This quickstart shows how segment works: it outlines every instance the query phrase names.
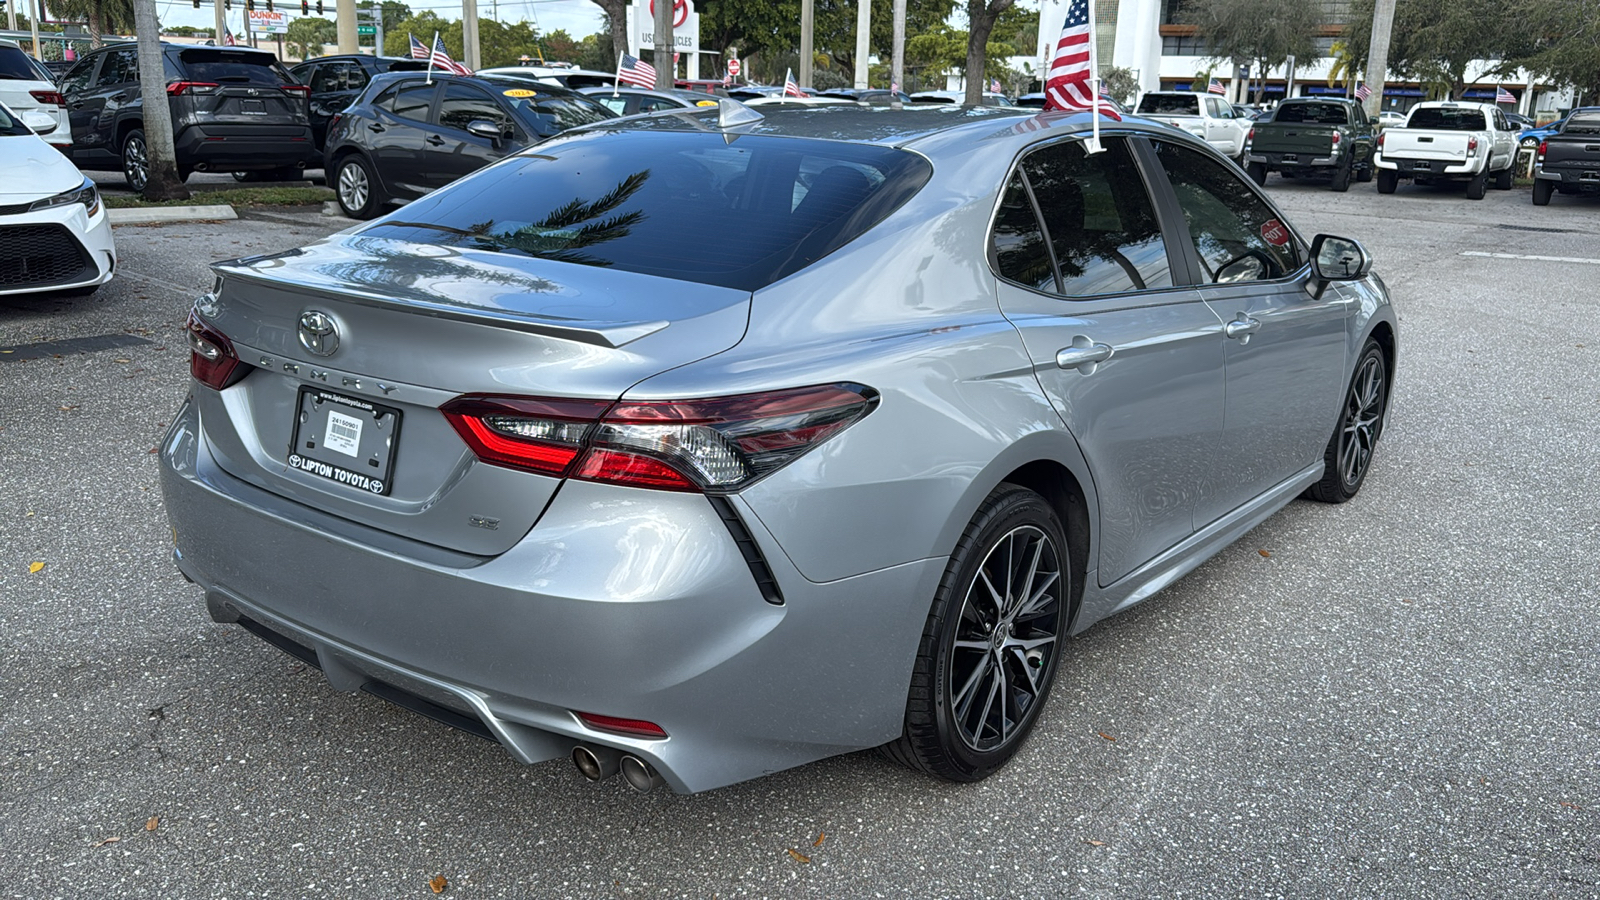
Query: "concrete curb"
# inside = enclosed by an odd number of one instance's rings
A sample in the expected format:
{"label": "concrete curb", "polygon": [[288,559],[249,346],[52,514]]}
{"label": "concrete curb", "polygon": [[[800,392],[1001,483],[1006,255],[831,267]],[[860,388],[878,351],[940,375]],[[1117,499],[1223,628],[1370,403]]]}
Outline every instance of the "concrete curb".
{"label": "concrete curb", "polygon": [[108,216],[112,225],[183,222],[238,219],[237,215],[230,205],[198,205],[186,206],[108,209]]}

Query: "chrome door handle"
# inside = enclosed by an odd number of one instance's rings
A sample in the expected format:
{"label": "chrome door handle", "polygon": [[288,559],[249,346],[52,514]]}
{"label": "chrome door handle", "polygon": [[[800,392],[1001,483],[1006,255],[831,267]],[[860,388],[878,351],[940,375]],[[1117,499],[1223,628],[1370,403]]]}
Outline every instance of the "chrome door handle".
{"label": "chrome door handle", "polygon": [[1056,356],[1056,365],[1061,369],[1075,368],[1084,375],[1092,374],[1100,363],[1110,359],[1114,354],[1114,348],[1108,344],[1095,342],[1083,335],[1075,335],[1071,346],[1059,350]]}
{"label": "chrome door handle", "polygon": [[1248,337],[1260,329],[1261,324],[1259,320],[1241,313],[1236,318],[1225,324],[1224,331],[1226,338],[1241,339],[1242,342],[1247,341]]}
{"label": "chrome door handle", "polygon": [[441,146],[446,142],[440,135],[432,135],[426,139],[426,143],[427,143],[433,146]]}

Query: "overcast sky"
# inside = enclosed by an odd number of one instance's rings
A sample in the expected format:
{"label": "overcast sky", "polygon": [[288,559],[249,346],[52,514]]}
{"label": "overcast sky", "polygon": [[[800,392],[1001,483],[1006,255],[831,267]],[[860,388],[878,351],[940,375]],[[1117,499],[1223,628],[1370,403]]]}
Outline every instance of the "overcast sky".
{"label": "overcast sky", "polygon": [[[526,21],[536,24],[542,33],[564,30],[577,39],[601,30],[601,9],[590,0],[498,0],[498,20],[507,23]],[[209,29],[213,23],[213,11],[208,5],[196,10],[189,0],[158,0],[158,13],[163,26],[189,25]],[[460,19],[460,2],[451,3],[446,0],[419,0],[407,4],[416,12],[431,10],[444,19]],[[243,30],[244,0],[235,0],[229,15],[229,25],[235,33]],[[478,0],[480,18],[495,18],[495,0]],[[274,0],[276,7],[298,17],[299,0]],[[324,0],[325,17],[331,19],[334,14],[334,0]],[[265,9],[265,0],[257,0],[258,8]]]}

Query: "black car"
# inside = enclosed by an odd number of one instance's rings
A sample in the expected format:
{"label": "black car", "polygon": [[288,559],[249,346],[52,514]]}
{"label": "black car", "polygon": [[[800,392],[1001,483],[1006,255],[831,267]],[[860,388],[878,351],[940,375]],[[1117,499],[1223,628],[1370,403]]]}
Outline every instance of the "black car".
{"label": "black car", "polygon": [[[295,81],[270,52],[244,48],[163,44],[167,93],[169,97],[179,177],[184,179],[193,171],[259,171],[290,175],[317,161],[307,110],[307,87]],[[72,132],[71,158],[81,169],[123,170],[131,189],[142,192],[148,176],[142,100],[135,43],[114,44],[84,55],[60,81]]]}
{"label": "black car", "polygon": [[839,88],[822,91],[819,96],[853,100],[864,103],[869,106],[890,106],[893,102],[897,101],[904,105],[912,103],[910,96],[902,92],[885,89],[867,89]]}
{"label": "black car", "polygon": [[427,69],[427,61],[398,57],[379,57],[357,54],[348,54],[316,58],[297,65],[289,70],[296,81],[309,87],[309,112],[314,142],[319,150],[325,147],[328,122],[355,101],[374,76],[391,71],[414,71]]}
{"label": "black car", "polygon": [[514,78],[442,76],[436,73],[429,79],[422,73],[388,73],[374,78],[357,102],[330,121],[326,151],[328,179],[345,214],[355,218],[371,218],[390,202],[409,201],[560,132],[614,117],[612,112],[591,99],[567,88]]}

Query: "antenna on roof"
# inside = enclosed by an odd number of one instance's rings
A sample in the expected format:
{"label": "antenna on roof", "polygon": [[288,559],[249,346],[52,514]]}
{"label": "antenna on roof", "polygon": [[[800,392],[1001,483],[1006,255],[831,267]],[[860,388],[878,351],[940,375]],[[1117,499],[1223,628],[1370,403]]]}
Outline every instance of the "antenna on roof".
{"label": "antenna on roof", "polygon": [[765,120],[762,114],[737,100],[730,98],[721,98],[718,102],[718,127],[724,129],[735,126],[750,124]]}

